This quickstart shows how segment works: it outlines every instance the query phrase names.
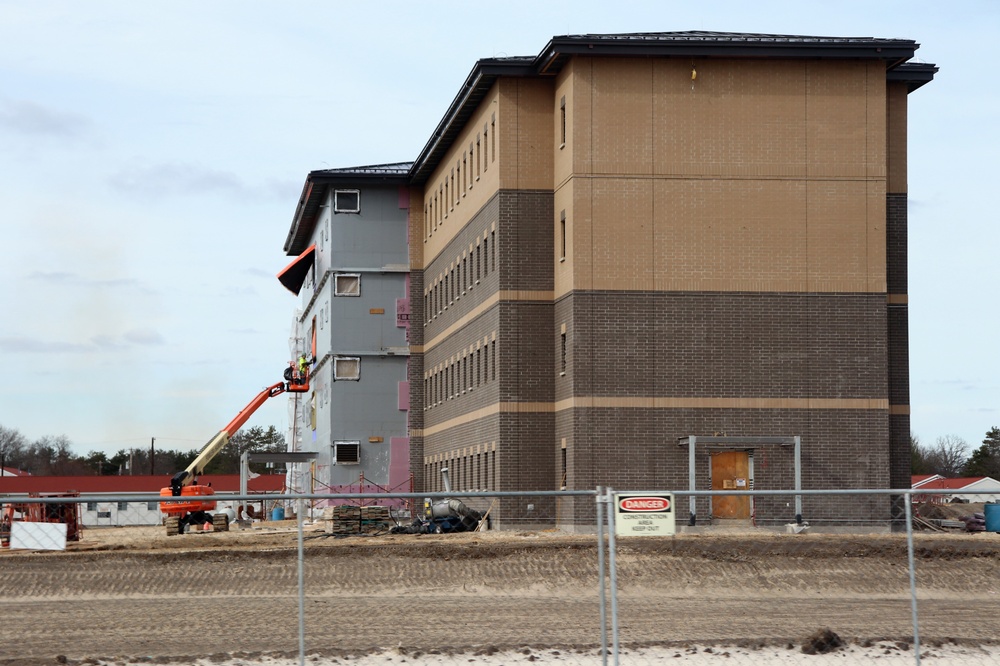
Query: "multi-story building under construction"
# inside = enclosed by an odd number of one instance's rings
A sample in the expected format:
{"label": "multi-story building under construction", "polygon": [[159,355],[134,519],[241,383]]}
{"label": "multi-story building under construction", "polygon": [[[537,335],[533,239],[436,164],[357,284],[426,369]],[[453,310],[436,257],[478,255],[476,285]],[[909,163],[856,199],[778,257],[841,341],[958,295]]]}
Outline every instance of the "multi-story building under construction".
{"label": "multi-story building under construction", "polygon": [[[334,490],[358,478],[387,489],[412,480],[414,491],[441,491],[440,468],[448,467],[455,490],[503,491],[612,488],[649,490],[895,488],[909,487],[909,406],[907,332],[907,106],[909,94],[934,78],[936,66],[910,62],[918,45],[912,40],[686,32],[555,37],[535,56],[478,60],[420,154],[410,162],[309,173],[285,245],[304,292],[294,334],[315,352],[315,393],[295,421],[293,445],[318,452],[317,479]],[[777,525],[803,513],[812,523],[889,520],[889,501],[871,497],[836,504],[810,495],[793,509],[788,498],[705,497],[680,503],[681,516],[697,524],[725,518]],[[506,500],[493,510],[494,524],[592,524],[593,499],[557,502]]]}

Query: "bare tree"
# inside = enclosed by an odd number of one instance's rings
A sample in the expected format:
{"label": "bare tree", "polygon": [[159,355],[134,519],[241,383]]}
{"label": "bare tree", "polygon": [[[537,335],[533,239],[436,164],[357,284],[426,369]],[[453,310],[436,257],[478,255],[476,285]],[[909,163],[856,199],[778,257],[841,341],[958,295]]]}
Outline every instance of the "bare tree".
{"label": "bare tree", "polygon": [[923,451],[924,459],[928,473],[938,474],[946,478],[959,476],[965,468],[968,457],[968,443],[963,439],[954,435],[945,435],[937,438],[934,446]]}
{"label": "bare tree", "polygon": [[27,440],[18,430],[0,426],[0,458],[3,467],[20,467],[23,462],[24,450],[27,444]]}

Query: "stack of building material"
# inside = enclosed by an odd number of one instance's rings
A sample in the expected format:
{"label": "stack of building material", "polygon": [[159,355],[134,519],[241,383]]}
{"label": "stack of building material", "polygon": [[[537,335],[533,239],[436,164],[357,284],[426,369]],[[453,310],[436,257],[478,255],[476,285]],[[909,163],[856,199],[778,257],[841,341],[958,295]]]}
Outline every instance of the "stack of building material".
{"label": "stack of building material", "polygon": [[390,516],[388,507],[382,506],[366,506],[362,507],[346,505],[340,505],[325,508],[323,514],[326,532],[336,534],[365,534],[381,532],[388,530],[390,523]]}
{"label": "stack of building material", "polygon": [[967,532],[981,532],[986,530],[985,518],[985,514],[981,512],[976,512],[970,515],[963,516],[959,519],[965,524],[965,528]]}

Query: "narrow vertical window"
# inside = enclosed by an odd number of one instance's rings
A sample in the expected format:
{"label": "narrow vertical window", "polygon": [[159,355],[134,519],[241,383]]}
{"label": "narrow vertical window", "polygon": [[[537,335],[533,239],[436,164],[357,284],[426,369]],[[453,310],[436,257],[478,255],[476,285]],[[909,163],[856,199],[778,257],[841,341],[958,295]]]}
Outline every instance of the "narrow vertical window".
{"label": "narrow vertical window", "polygon": [[496,380],[497,357],[496,346],[496,340],[494,339],[491,343],[491,379]]}
{"label": "narrow vertical window", "polygon": [[495,114],[492,114],[491,119],[491,142],[490,147],[491,157],[491,161],[495,163],[496,155],[496,123]]}
{"label": "narrow vertical window", "polygon": [[564,147],[566,143],[566,100],[565,96],[562,96],[560,104],[560,148]]}
{"label": "narrow vertical window", "polygon": [[561,480],[560,489],[565,489],[567,485],[567,449],[564,441],[561,450]]}
{"label": "narrow vertical window", "polygon": [[560,343],[561,351],[560,349],[561,367],[561,375],[565,375],[567,367],[567,335],[565,331],[562,331],[560,338]]}
{"label": "narrow vertical window", "polygon": [[495,230],[491,232],[491,237],[493,241],[492,246],[491,254],[490,255],[491,271],[496,271],[496,256],[497,250],[496,243]]}
{"label": "narrow vertical window", "polygon": [[481,275],[481,257],[480,246],[477,242],[476,248],[475,269],[475,280],[478,285]]}
{"label": "narrow vertical window", "polygon": [[475,142],[475,155],[476,171],[475,175],[477,180],[480,178],[481,170],[481,151],[480,138],[478,134],[477,134]]}
{"label": "narrow vertical window", "polygon": [[484,383],[488,381],[488,368],[487,364],[488,356],[488,345],[484,344],[482,351],[481,357],[482,363],[482,380]]}
{"label": "narrow vertical window", "polygon": [[566,257],[566,214],[564,209],[560,214],[560,260],[564,261]]}
{"label": "narrow vertical window", "polygon": [[488,125],[484,125],[483,134],[483,139],[484,143],[483,150],[484,151],[483,158],[483,171],[486,171],[488,169],[489,159],[489,132]]}

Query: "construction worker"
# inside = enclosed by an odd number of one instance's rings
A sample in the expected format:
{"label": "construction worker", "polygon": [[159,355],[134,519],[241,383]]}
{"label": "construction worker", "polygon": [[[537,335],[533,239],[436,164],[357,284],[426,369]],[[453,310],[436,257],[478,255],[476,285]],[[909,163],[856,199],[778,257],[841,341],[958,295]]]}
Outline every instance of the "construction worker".
{"label": "construction worker", "polygon": [[308,372],[309,362],[307,356],[303,354],[299,356],[298,364],[298,368],[300,377],[305,378]]}

